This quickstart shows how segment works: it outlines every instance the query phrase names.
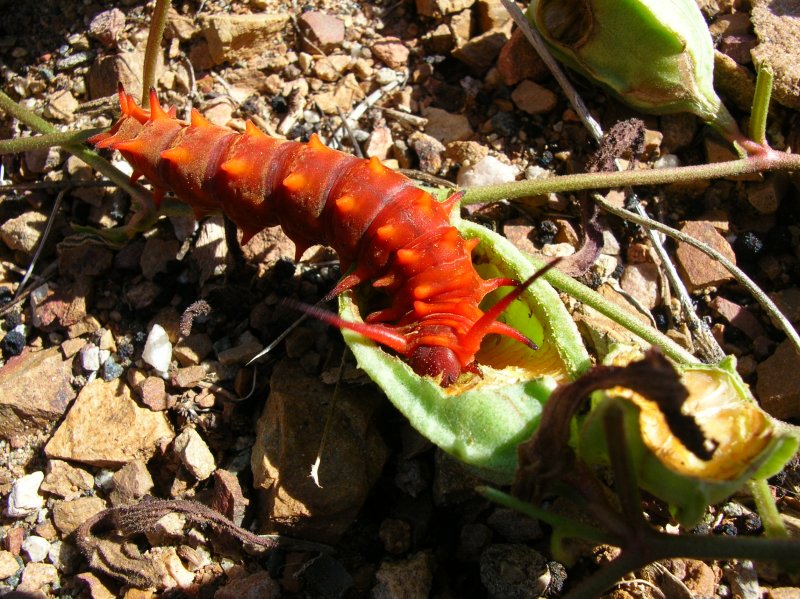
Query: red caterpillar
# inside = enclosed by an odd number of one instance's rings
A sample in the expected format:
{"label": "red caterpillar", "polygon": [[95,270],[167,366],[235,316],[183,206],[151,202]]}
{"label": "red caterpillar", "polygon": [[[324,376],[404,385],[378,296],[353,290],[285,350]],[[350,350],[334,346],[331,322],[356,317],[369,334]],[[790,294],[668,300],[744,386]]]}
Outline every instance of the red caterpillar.
{"label": "red caterpillar", "polygon": [[89,140],[99,148],[117,149],[134,168],[134,178],[144,175],[155,187],[157,201],[168,191],[190,204],[198,215],[221,209],[243,232],[245,241],[266,227],[280,225],[298,247],[298,256],[310,246],[324,242],[337,252],[344,272],[351,269],[328,296],[332,297],[365,281],[385,291],[392,301],[389,307],[367,315],[365,323],[350,323],[324,311],[306,307],[311,314],[331,324],[351,329],[403,355],[417,374],[439,377],[442,387],[453,383],[462,372],[478,372],[473,359],[484,336],[491,333],[506,335],[534,348],[534,343],[514,329],[495,319],[529,283],[524,283],[485,313],[478,306],[484,295],[501,286],[516,284],[512,280],[499,278],[483,280],[474,269],[470,255],[478,240],[465,240],[449,222],[448,215],[461,196],[457,193],[442,204],[416,186],[406,177],[387,168],[377,159],[364,160],[326,147],[315,134],[307,144],[271,138],[248,121],[245,134],[211,124],[194,110],[189,124],[174,118],[174,110],[164,112],[154,91],[150,93],[151,111],[145,111],[120,87],[121,117],[110,130]]}

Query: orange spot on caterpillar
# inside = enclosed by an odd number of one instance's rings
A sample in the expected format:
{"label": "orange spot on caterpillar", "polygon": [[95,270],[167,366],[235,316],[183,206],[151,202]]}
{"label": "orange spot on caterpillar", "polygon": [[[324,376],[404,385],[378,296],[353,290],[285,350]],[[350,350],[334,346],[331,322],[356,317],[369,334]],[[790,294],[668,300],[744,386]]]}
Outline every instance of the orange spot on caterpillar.
{"label": "orange spot on caterpillar", "polygon": [[169,115],[164,111],[159,102],[157,94],[154,88],[151,88],[149,93],[150,107],[150,120],[155,121],[165,119],[170,119]]}
{"label": "orange spot on caterpillar", "polygon": [[383,164],[377,157],[374,156],[369,159],[368,164],[369,171],[377,175],[382,174],[388,170]]}
{"label": "orange spot on caterpillar", "polygon": [[428,298],[435,294],[435,288],[431,285],[423,284],[419,285],[413,289],[413,297],[418,300],[423,300]]}
{"label": "orange spot on caterpillar", "polygon": [[291,173],[282,180],[282,184],[289,192],[298,192],[304,189],[307,185],[307,179],[302,173]]}
{"label": "orange spot on caterpillar", "polygon": [[245,136],[266,138],[269,137],[255,125],[251,120],[247,120],[245,124]]}
{"label": "orange spot on caterpillar", "polygon": [[192,108],[190,122],[191,126],[196,127],[207,127],[212,125],[197,109]]}
{"label": "orange spot on caterpillar", "polygon": [[381,241],[386,242],[391,242],[395,239],[397,231],[397,227],[391,224],[387,224],[380,227],[376,230],[376,235]]}
{"label": "orange spot on caterpillar", "polygon": [[354,210],[357,204],[355,196],[350,195],[343,195],[335,200],[335,204],[337,208],[340,212],[344,214],[350,212]]}
{"label": "orange spot on caterpillar", "polygon": [[246,173],[249,169],[247,160],[234,158],[223,162],[220,166],[220,170],[222,171],[231,177],[238,177]]}
{"label": "orange spot on caterpillar", "polygon": [[167,161],[171,162],[176,165],[184,165],[189,164],[192,160],[192,155],[189,149],[182,146],[176,146],[176,147],[165,150],[160,153],[160,158]]}
{"label": "orange spot on caterpillar", "polygon": [[327,149],[327,146],[323,143],[318,135],[315,133],[310,136],[308,143],[308,147],[313,150],[318,150]]}
{"label": "orange spot on caterpillar", "polygon": [[408,249],[399,249],[396,253],[397,263],[403,265],[413,265],[419,262],[420,257],[418,252],[414,250]]}

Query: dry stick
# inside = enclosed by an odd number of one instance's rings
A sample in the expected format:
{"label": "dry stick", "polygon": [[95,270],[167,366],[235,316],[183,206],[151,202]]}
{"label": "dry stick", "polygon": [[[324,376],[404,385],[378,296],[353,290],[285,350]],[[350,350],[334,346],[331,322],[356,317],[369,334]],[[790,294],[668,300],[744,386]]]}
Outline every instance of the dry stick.
{"label": "dry stick", "polygon": [[[685,316],[689,322],[689,327],[698,344],[698,348],[705,361],[715,363],[723,359],[725,354],[711,333],[708,327],[695,313],[691,299],[670,258],[657,235],[650,229],[645,228],[646,233],[665,269],[670,283],[677,294]],[[591,116],[579,95],[551,55],[539,34],[532,28],[519,8],[510,0],[502,0],[505,7],[550,70],[591,135],[600,143],[603,136],[602,128]],[[636,201],[635,208],[640,216],[647,217],[643,207]],[[630,196],[631,190],[626,190],[626,195]]]}
{"label": "dry stick", "polygon": [[71,188],[64,188],[57,195],[44,231],[42,234],[37,247],[23,278],[19,285],[15,294],[14,299],[18,299],[30,277],[46,243],[48,237],[64,196]]}
{"label": "dry stick", "polygon": [[616,207],[598,195],[595,200],[603,209],[619,217],[630,221],[647,228],[651,228],[692,246],[718,261],[725,268],[731,272],[735,279],[739,283],[749,291],[767,313],[778,325],[792,342],[800,354],[800,336],[790,322],[780,311],[771,299],[739,268],[722,254],[713,248],[683,233],[650,218],[637,215],[623,208]]}

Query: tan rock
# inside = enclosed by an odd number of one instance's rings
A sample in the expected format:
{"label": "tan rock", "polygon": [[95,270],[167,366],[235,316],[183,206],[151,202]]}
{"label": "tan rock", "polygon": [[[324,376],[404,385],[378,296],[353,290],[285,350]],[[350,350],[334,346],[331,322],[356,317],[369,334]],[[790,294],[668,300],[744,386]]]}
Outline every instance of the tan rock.
{"label": "tan rock", "polygon": [[337,408],[333,414],[318,472],[320,487],[309,477],[328,418],[328,411],[321,407],[330,397],[334,387],[323,384],[317,377],[309,377],[297,363],[285,361],[275,367],[270,383],[271,392],[257,426],[257,438],[251,458],[255,488],[264,491],[268,512],[261,515],[261,522],[270,522],[279,530],[292,530],[294,534],[332,541],[339,537],[353,520],[380,472],[387,455],[387,449],[378,432],[370,426],[372,414],[378,404],[378,397],[367,388],[341,385],[338,391]]}
{"label": "tan rock", "polygon": [[464,140],[472,136],[473,130],[466,115],[450,113],[440,108],[430,107],[423,110],[423,115],[428,121],[425,127],[425,134],[429,135],[444,144],[447,144],[453,141]]}
{"label": "tan rock", "polygon": [[69,500],[74,499],[89,492],[94,486],[94,477],[87,471],[60,460],[49,460],[46,474],[40,489],[50,494]]}
{"label": "tan rock", "polygon": [[21,569],[22,565],[10,551],[0,550],[0,579],[5,579],[17,573]]}
{"label": "tan rock", "polygon": [[372,44],[371,48],[373,55],[387,66],[396,70],[406,66],[408,61],[410,50],[400,39],[391,37],[380,40]]}
{"label": "tan rock", "polygon": [[47,223],[48,219],[47,215],[38,211],[28,211],[16,217],[4,221],[0,227],[0,238],[10,249],[24,252],[28,254],[32,254],[38,245]]}
{"label": "tan rock", "polygon": [[556,107],[557,101],[557,96],[550,90],[527,79],[519,83],[511,95],[512,100],[518,108],[530,114],[543,114],[551,111]]}
{"label": "tan rock", "polygon": [[149,493],[155,485],[144,461],[136,460],[127,464],[115,473],[112,478],[113,488],[109,495],[109,499],[114,506],[130,504],[134,503]]}
{"label": "tan rock", "polygon": [[101,467],[114,467],[123,465],[135,459],[149,459],[155,452],[157,442],[162,439],[172,440],[174,433],[165,415],[160,412],[153,412],[140,406],[132,399],[129,387],[119,380],[107,382],[95,380],[84,387],[65,418],[45,448],[47,457],[77,461]]}
{"label": "tan rock", "polygon": [[106,508],[105,502],[100,497],[83,497],[69,501],[59,501],[54,504],[52,512],[54,524],[64,538],[69,535],[88,519]]}
{"label": "tan rock", "polygon": [[16,435],[46,430],[59,420],[76,394],[70,383],[72,372],[72,359],[62,360],[60,348],[54,347],[40,352],[29,352],[9,359],[0,370],[0,437],[8,439]]}
{"label": "tan rock", "polygon": [[[692,292],[714,286],[733,280],[733,275],[717,261],[691,246],[679,241],[676,252],[678,264],[684,276],[684,280],[689,291]],[[708,245],[719,252],[735,264],[736,257],[729,243],[714,227],[711,223],[704,221],[688,221],[679,229],[684,233]]]}
{"label": "tan rock", "polygon": [[175,452],[188,471],[198,480],[204,480],[210,476],[216,468],[214,457],[205,441],[194,428],[188,427],[175,438],[173,446]]}
{"label": "tan rock", "polygon": [[201,22],[211,57],[217,65],[227,61],[244,60],[260,56],[274,41],[274,36],[283,30],[289,21],[289,13],[261,13],[240,15],[222,14],[201,17]]}
{"label": "tan rock", "polygon": [[510,26],[490,30],[475,37],[453,51],[452,55],[478,73],[483,73],[493,65],[503,46],[510,38]]}
{"label": "tan rock", "polygon": [[503,46],[498,56],[497,67],[504,84],[510,86],[515,85],[526,78],[535,81],[541,81],[549,74],[549,70],[528,41],[521,30],[517,29],[512,34],[510,38]]}
{"label": "tan rock", "polygon": [[655,264],[648,262],[634,264],[630,264],[626,266],[624,271],[620,280],[620,287],[638,301],[640,305],[646,308],[651,309],[657,306],[661,301],[659,286],[659,269]]}
{"label": "tan rock", "polygon": [[17,595],[38,597],[40,593],[44,593],[46,597],[50,587],[59,580],[58,570],[51,564],[30,562],[26,565],[22,575],[22,580],[16,589]]}

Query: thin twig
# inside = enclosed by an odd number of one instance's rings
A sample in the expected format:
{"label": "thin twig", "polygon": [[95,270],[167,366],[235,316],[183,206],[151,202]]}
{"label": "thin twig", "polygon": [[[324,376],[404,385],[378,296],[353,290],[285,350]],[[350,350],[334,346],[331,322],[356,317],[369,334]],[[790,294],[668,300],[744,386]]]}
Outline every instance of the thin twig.
{"label": "thin twig", "polygon": [[15,294],[15,300],[20,296],[28,280],[32,274],[34,268],[45,246],[48,237],[64,196],[70,188],[66,188],[58,192],[44,231],[41,236],[40,240],[23,278],[19,285]]}
{"label": "thin twig", "polygon": [[800,352],[800,336],[790,322],[780,311],[771,299],[739,268],[722,254],[713,248],[683,233],[650,218],[640,216],[623,208],[619,208],[609,203],[603,197],[596,197],[595,201],[605,210],[622,218],[644,227],[657,230],[673,238],[686,243],[715,259],[732,274],[736,281],[748,290],[767,313],[778,325],[792,342],[799,354]]}

